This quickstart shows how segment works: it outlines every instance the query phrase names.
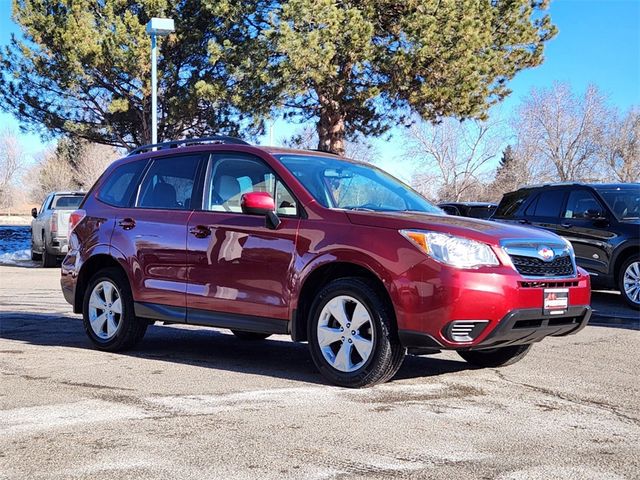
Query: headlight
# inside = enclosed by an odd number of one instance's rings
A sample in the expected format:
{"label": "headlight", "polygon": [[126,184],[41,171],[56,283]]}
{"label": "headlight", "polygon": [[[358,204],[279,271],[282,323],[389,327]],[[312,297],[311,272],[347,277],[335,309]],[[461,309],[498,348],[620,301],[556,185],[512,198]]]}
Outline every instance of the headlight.
{"label": "headlight", "polygon": [[431,257],[437,261],[458,268],[474,268],[482,266],[494,266],[499,265],[499,261],[489,245],[469,239],[454,236],[442,233],[417,230],[401,230],[400,233],[417,247]]}

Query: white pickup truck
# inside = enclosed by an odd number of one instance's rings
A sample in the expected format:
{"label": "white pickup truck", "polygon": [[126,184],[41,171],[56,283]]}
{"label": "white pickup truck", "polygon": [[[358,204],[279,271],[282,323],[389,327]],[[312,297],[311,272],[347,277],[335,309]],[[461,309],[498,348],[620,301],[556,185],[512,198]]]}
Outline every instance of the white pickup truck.
{"label": "white pickup truck", "polygon": [[68,230],[69,218],[72,212],[77,209],[85,196],[85,192],[53,192],[46,197],[39,211],[34,207],[31,212],[33,219],[31,225],[32,234],[31,247],[31,258],[35,261],[41,261],[43,267],[51,267],[56,266],[59,259],[67,253],[68,247]]}

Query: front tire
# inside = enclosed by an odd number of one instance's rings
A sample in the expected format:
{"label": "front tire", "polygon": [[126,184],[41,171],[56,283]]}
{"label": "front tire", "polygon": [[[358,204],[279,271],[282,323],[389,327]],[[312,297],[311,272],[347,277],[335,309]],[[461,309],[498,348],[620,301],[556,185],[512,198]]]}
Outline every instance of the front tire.
{"label": "front tire", "polygon": [[83,322],[86,333],[92,342],[98,349],[112,352],[130,349],[142,339],[147,328],[148,322],[137,319],[134,310],[133,299],[128,281],[125,275],[118,268],[107,268],[97,272],[90,281],[85,293],[83,304]]}
{"label": "front tire", "polygon": [[509,346],[486,350],[480,350],[460,351],[456,352],[467,362],[475,366],[485,368],[493,368],[511,365],[521,360],[532,349],[532,344],[523,345]]}
{"label": "front tire", "polygon": [[634,255],[629,258],[623,263],[618,276],[618,284],[622,295],[628,305],[635,309],[640,309],[640,256]]}
{"label": "front tire", "polygon": [[364,279],[356,278],[345,278],[333,281],[323,288],[311,306],[311,314],[308,325],[308,337],[311,356],[320,373],[331,382],[340,386],[353,388],[368,387],[391,379],[401,366],[405,353],[405,348],[400,344],[394,329],[394,317],[390,306],[381,297],[374,285]]}

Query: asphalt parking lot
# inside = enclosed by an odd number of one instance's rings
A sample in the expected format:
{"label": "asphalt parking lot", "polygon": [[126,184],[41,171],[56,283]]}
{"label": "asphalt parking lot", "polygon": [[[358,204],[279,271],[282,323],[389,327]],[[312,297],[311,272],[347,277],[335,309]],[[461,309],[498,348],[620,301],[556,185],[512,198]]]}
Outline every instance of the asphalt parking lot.
{"label": "asphalt parking lot", "polygon": [[316,371],[304,344],[294,344],[281,335],[258,343],[243,342],[220,330],[172,326],[152,326],[138,350],[123,355],[93,351],[78,319],[60,295],[57,270],[0,266],[0,478],[81,478],[104,479],[135,478],[397,478],[602,479],[639,478],[640,418],[639,408],[640,331],[610,321],[607,326],[590,326],[574,337],[548,339],[535,347],[529,356],[516,365],[500,369],[473,370],[451,352],[429,357],[408,357],[394,381],[371,389],[355,391],[328,386]]}

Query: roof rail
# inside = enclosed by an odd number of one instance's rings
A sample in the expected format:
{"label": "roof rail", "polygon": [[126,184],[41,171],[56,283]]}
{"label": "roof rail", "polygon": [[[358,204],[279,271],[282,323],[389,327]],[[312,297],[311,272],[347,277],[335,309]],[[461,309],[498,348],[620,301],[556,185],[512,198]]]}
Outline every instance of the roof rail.
{"label": "roof rail", "polygon": [[154,149],[160,150],[183,147],[192,145],[209,144],[207,143],[216,144],[224,144],[249,145],[249,143],[241,139],[235,137],[219,135],[200,138],[190,138],[145,145],[134,149],[128,152],[127,156],[135,155],[136,154],[150,151]]}
{"label": "roof rail", "polygon": [[537,188],[546,187],[573,186],[580,186],[584,184],[580,182],[569,181],[564,182],[553,182],[538,184],[530,184],[524,185],[518,188],[518,190],[521,189]]}

